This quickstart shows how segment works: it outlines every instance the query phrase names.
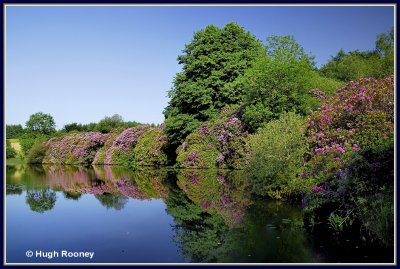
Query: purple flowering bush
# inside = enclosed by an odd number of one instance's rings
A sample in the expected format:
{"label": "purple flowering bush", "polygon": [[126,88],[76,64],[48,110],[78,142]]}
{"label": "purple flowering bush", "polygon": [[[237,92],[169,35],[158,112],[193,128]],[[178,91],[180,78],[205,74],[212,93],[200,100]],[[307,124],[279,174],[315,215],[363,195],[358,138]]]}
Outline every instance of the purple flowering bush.
{"label": "purple flowering bush", "polygon": [[129,128],[121,132],[107,149],[105,149],[105,154],[104,165],[121,165],[132,166],[137,165],[134,156],[134,149],[138,142],[140,136],[151,127],[147,125],[140,125],[140,126]]}
{"label": "purple flowering bush", "polygon": [[114,141],[120,134],[124,129],[122,128],[116,128],[118,129],[114,129],[109,135],[106,141],[105,142],[103,147],[102,147],[96,152],[95,157],[92,164],[101,165],[103,165],[105,161],[106,157],[107,150],[111,147]]}
{"label": "purple flowering bush", "polygon": [[330,222],[331,227],[338,227],[332,222],[339,219],[342,226],[351,227],[355,221],[372,237],[377,237],[381,242],[388,243],[393,236],[393,219],[394,143],[394,91],[393,76],[382,79],[364,78],[357,81],[352,81],[338,90],[338,93],[325,101],[320,110],[313,113],[307,124],[307,134],[310,151],[305,170],[300,176],[306,181],[312,180],[314,185],[303,199],[303,206],[311,210],[324,211],[325,214],[318,214],[326,217]]}
{"label": "purple flowering bush", "polygon": [[81,133],[65,135],[65,136],[52,138],[43,144],[47,148],[46,153],[43,159],[43,163],[54,164],[91,164],[93,160],[98,149],[102,147],[107,139],[109,135],[96,132],[89,132],[85,133]]}
{"label": "purple flowering bush", "polygon": [[224,108],[218,118],[204,123],[194,132],[189,135],[177,150],[177,162],[178,166],[186,168],[218,168],[243,169],[251,155],[248,146],[248,135],[243,126],[237,114],[238,106],[233,106]]}

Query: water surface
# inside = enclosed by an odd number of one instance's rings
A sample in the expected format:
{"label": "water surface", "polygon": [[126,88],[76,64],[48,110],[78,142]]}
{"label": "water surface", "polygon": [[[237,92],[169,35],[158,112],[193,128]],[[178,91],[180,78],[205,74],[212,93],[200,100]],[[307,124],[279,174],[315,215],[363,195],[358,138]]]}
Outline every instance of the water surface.
{"label": "water surface", "polygon": [[[6,263],[46,262],[155,263],[208,262],[284,263],[323,262],[392,262],[385,249],[374,249],[363,245],[355,239],[347,240],[345,245],[336,243],[328,234],[315,236],[306,229],[303,212],[299,206],[282,202],[257,200],[251,197],[247,178],[241,171],[185,170],[180,171],[148,169],[133,171],[119,167],[97,166],[89,168],[66,166],[7,166],[6,199]],[[94,252],[93,257],[60,257],[63,250],[71,252]],[[61,254],[52,256],[43,257],[48,252]],[[27,257],[27,251],[33,251],[33,257]],[[36,253],[41,250],[42,257]]]}

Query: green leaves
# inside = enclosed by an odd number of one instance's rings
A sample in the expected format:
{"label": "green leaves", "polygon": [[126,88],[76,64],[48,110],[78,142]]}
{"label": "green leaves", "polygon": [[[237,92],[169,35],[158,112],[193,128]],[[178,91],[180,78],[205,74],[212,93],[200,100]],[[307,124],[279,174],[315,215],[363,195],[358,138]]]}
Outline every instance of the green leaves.
{"label": "green leaves", "polygon": [[363,77],[368,77],[381,78],[394,74],[394,38],[393,29],[387,33],[383,33],[377,36],[375,51],[366,51],[362,52],[358,51],[353,51],[346,54],[343,50],[340,50],[337,55],[321,68],[320,71],[324,76],[344,81],[357,80]]}
{"label": "green leaves", "polygon": [[39,113],[32,114],[29,119],[26,123],[26,127],[29,131],[33,133],[48,134],[55,132],[55,123],[53,117],[49,114],[45,114],[41,112],[37,112]]}
{"label": "green leaves", "polygon": [[276,198],[284,198],[305,188],[305,182],[301,183],[296,177],[301,167],[304,154],[306,150],[304,131],[303,129],[304,121],[300,116],[293,113],[288,113],[283,115],[277,120],[271,121],[262,129],[258,133],[251,137],[250,146],[253,154],[248,166],[247,170],[253,182],[253,190],[256,194]]}
{"label": "green leaves", "polygon": [[[176,74],[173,87],[168,94],[171,99],[164,113],[166,117],[166,133],[170,143],[178,145],[191,129],[201,121],[206,121],[219,112],[226,104],[237,104],[243,102],[243,92],[237,88],[235,80],[245,72],[253,63],[257,59],[265,52],[262,43],[249,33],[235,23],[229,23],[223,28],[219,28],[213,25],[208,26],[204,29],[195,33],[192,41],[186,45],[182,55],[178,56],[179,63],[183,64],[181,73]],[[189,123],[183,123],[184,119]],[[171,130],[176,130],[176,134]]]}

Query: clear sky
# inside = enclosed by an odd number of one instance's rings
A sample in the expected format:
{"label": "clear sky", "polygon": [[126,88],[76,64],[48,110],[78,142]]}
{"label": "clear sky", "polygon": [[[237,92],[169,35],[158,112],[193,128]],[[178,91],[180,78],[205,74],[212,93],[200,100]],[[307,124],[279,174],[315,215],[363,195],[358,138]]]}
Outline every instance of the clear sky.
{"label": "clear sky", "polygon": [[7,6],[6,11],[6,124],[24,124],[32,113],[39,112],[50,113],[54,118],[59,130],[65,123],[78,122],[83,123],[96,122],[104,117],[119,114],[125,119],[151,123],[161,123],[164,118],[162,112],[168,102],[167,91],[171,88],[173,77],[180,69],[176,59],[186,44],[192,40],[193,33],[212,23],[221,27],[230,22],[236,22],[264,42],[269,35],[293,35],[302,46],[316,57],[317,66],[321,66],[342,48],[346,51],[374,49],[376,36],[380,33],[389,31],[394,24],[394,7],[354,7],[344,6],[340,7],[258,6],[218,6],[211,7],[187,6],[93,6],[87,7],[71,6]]}

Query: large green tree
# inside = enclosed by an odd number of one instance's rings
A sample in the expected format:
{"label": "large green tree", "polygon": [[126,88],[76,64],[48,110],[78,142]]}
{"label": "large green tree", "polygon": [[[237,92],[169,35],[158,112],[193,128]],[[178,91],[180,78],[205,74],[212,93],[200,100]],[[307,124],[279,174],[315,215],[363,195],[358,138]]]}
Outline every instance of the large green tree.
{"label": "large green tree", "polygon": [[310,89],[319,88],[325,91],[326,84],[330,87],[335,87],[335,83],[322,79],[314,69],[313,56],[307,54],[302,47],[296,41],[293,36],[275,36],[273,35],[267,38],[267,54],[259,58],[255,64],[244,73],[246,74],[238,79],[238,86],[245,94],[245,109],[242,119],[246,127],[250,132],[254,132],[270,120],[278,118],[282,113],[292,111],[303,115],[307,114],[318,105],[318,101],[310,95]]}
{"label": "large green tree", "polygon": [[39,113],[32,114],[29,119],[26,123],[26,127],[30,132],[40,134],[50,134],[54,132],[55,132],[55,125],[56,127],[53,117],[49,114],[45,114],[41,112],[37,112]]}
{"label": "large green tree", "polygon": [[261,42],[254,36],[235,23],[228,23],[225,27],[221,28],[211,25],[195,33],[192,41],[186,45],[182,55],[178,56],[179,64],[182,64],[182,71],[175,76],[173,87],[169,92],[170,102],[164,112],[166,118],[165,131],[171,144],[178,145],[186,135],[199,126],[200,122],[211,118],[223,107],[228,104],[235,104],[243,102],[243,93],[236,88],[235,80],[243,74],[245,70],[252,66],[254,60],[265,54],[265,50]]}

